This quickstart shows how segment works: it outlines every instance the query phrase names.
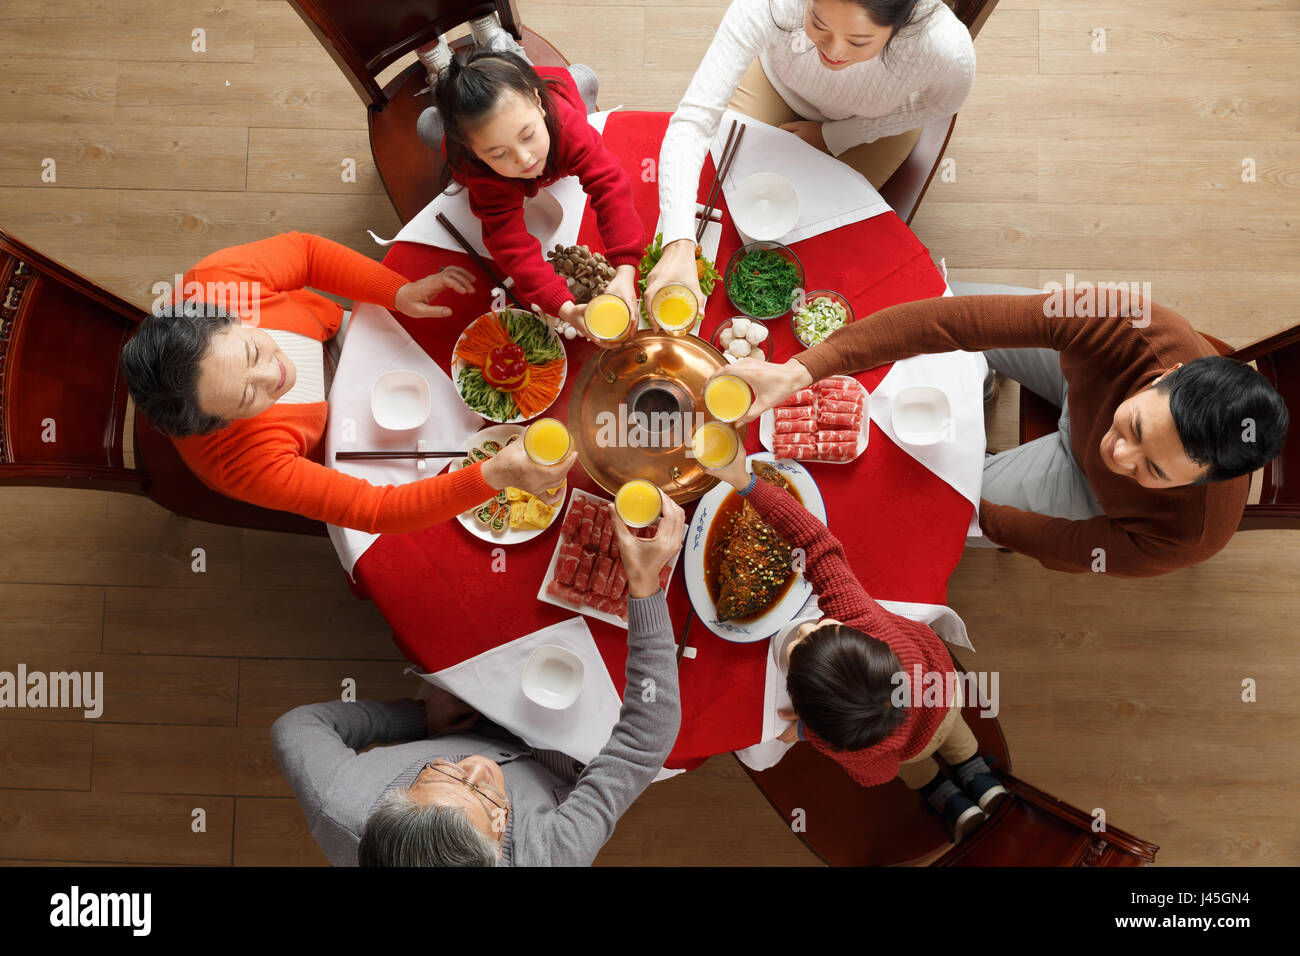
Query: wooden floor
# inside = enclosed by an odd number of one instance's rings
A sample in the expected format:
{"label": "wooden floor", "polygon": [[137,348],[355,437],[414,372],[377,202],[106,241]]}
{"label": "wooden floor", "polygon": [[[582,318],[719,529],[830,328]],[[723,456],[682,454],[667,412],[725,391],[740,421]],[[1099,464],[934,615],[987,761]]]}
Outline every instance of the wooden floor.
{"label": "wooden floor", "polygon": [[[349,676],[365,697],[413,694],[381,615],[349,594],[328,541],[239,531],[177,519],[143,499],[72,491],[0,489],[0,669],[104,671],[108,702],[100,721],[70,720],[66,711],[5,710],[0,718],[0,860],[16,864],[43,861],[237,865],[325,863],[269,754],[268,724],[290,706],[335,697]],[[1054,280],[1151,281],[1155,298],[1235,346],[1297,322],[1300,107],[1295,84],[1300,16],[1297,0],[1237,0],[1192,13],[1181,0],[1002,0],[977,43],[978,77],[949,149],[956,180],[934,184],[912,227],[955,278],[1035,285]],[[316,232],[380,257],[364,230],[391,235],[399,226],[371,164],[362,108],[350,86],[284,0],[226,0],[221,6],[159,0],[8,0],[0,9],[0,227],[144,307],[152,287],[215,249],[288,229]],[[1019,776],[1160,846],[1160,864],[1298,864],[1300,757],[1299,535],[1244,533],[1211,562],[1154,580],[1130,582],[1047,572],[1025,557],[978,551],[965,558],[948,592],[979,650],[969,666],[1000,672],[1002,721]],[[727,2],[520,0],[525,22],[602,76],[601,105],[670,110],[682,94]],[[599,861],[608,864],[818,864],[726,755],[652,789],[630,810]],[[1003,448],[1014,433],[1014,390],[1006,391],[995,417],[994,444]],[[1243,679],[1258,682],[1258,703],[1241,703]],[[192,548],[206,549],[206,573],[191,572]],[[206,53],[191,52],[193,29],[206,30]],[[342,182],[341,163],[356,160],[357,182]],[[43,160],[54,159],[57,182],[41,182]],[[196,808],[206,811],[206,833],[191,832]],[[670,6],[672,30],[648,29]],[[1105,30],[1107,52],[1093,52],[1096,29]],[[583,28],[599,7],[600,35]],[[1243,182],[1243,161],[1254,163],[1255,182]]]}

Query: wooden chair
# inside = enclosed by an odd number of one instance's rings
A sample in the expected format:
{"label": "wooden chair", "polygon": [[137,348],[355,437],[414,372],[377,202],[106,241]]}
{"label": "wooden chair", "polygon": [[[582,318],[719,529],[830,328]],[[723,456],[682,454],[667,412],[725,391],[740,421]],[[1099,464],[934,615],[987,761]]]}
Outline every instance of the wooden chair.
{"label": "wooden chair", "polygon": [[0,230],[0,485],[70,487],[144,494],[180,516],[240,527],[325,535],[324,525],[287,513],[258,508],[212,492],[189,472],[169,439],[157,432],[135,410],[118,363],[122,347],[146,314]]}
{"label": "wooden chair", "polygon": [[[930,184],[952,135],[957,119],[957,114],[932,121],[923,128],[920,137],[903,163],[880,188],[879,192],[904,222],[910,224]],[[996,6],[998,0],[944,0],[968,29],[973,41]]]}
{"label": "wooden chair", "polygon": [[[1300,324],[1237,350],[1213,336],[1200,333],[1221,355],[1245,362],[1252,362],[1284,400],[1292,414],[1287,443],[1279,456],[1264,466],[1260,502],[1246,507],[1238,530],[1282,529],[1300,531],[1300,479],[1286,485],[1286,474],[1300,475],[1300,411]],[[1058,406],[1021,387],[1019,434],[1021,444],[1056,431],[1060,412]]]}
{"label": "wooden chair", "polygon": [[[381,88],[378,77],[394,62],[470,20],[497,11],[503,26],[521,43],[534,66],[568,66],[568,60],[543,37],[523,27],[515,0],[386,0],[370,4],[349,0],[288,0],[349,79],[367,107],[372,153],[388,195],[404,224],[436,197],[442,168],[441,156],[423,144],[417,134],[417,119],[432,102],[430,94],[417,95],[427,84],[427,70],[418,60]],[[455,45],[459,48],[471,42],[466,38]]]}
{"label": "wooden chair", "polygon": [[[794,745],[777,765],[761,772],[744,769],[786,823],[793,823],[798,809],[806,828],[800,835],[803,842],[827,864],[835,866],[879,866],[905,864],[925,858],[951,842],[946,824],[939,816],[928,811],[917,793],[898,780],[865,789],[850,777],[840,764],[803,741]],[[997,767],[1010,770],[1010,756],[997,719],[979,717],[979,703],[968,701],[962,715],[977,738],[981,753],[995,755]],[[1000,808],[985,828],[1002,812]]]}

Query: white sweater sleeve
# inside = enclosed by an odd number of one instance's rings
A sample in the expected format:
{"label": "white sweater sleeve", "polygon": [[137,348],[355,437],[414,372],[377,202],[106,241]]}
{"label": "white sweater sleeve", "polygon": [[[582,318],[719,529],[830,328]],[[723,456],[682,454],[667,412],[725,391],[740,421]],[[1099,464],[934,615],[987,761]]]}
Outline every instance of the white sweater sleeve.
{"label": "white sweater sleeve", "polygon": [[831,154],[838,156],[852,147],[917,129],[936,119],[948,117],[958,112],[972,88],[975,72],[975,52],[967,29],[953,16],[951,22],[931,36],[924,49],[916,51],[910,62],[893,67],[917,75],[921,80],[904,105],[884,115],[872,117],[860,116],[823,123],[823,137]]}
{"label": "white sweater sleeve", "polygon": [[708,149],[717,133],[724,112],[752,61],[779,30],[769,13],[768,0],[734,0],[726,12],[711,44],[670,122],[662,145],[659,163],[660,197],[664,243],[694,236],[695,207],[700,175]]}

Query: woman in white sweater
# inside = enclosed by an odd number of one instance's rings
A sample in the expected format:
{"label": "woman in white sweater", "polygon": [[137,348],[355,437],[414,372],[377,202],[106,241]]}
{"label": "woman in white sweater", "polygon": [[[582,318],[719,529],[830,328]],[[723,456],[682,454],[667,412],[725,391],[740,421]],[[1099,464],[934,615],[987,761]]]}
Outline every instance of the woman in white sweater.
{"label": "woman in white sweater", "polygon": [[665,253],[649,279],[646,302],[666,282],[682,282],[699,294],[694,261],[695,201],[704,159],[727,107],[789,131],[858,170],[877,188],[902,164],[927,122],[956,113],[971,89],[976,61],[969,31],[941,0],[733,0],[705,57],[669,125],[658,164]]}

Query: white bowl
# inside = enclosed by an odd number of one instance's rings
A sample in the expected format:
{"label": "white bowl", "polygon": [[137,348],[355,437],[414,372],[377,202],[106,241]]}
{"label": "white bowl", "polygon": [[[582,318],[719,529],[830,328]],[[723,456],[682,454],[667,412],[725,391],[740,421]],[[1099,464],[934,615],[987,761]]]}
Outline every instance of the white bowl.
{"label": "white bowl", "polygon": [[431,408],[431,395],[429,383],[420,372],[408,370],[395,370],[379,376],[372,385],[371,402],[372,413],[377,423],[384,429],[403,431],[418,428],[428,419]]}
{"label": "white bowl", "polygon": [[728,208],[739,231],[755,241],[775,241],[789,233],[798,221],[800,209],[797,191],[793,183],[778,174],[760,171],[743,181],[728,201]]}
{"label": "white bowl", "polygon": [[944,440],[949,431],[952,411],[949,397],[940,389],[928,386],[914,386],[903,389],[893,397],[891,405],[891,423],[896,437],[903,443],[915,446],[930,446]]}
{"label": "white bowl", "polygon": [[522,690],[528,699],[548,709],[563,710],[572,705],[578,697],[583,684],[584,666],[580,657],[565,647],[552,644],[543,644],[532,653],[525,665],[521,681]]}

